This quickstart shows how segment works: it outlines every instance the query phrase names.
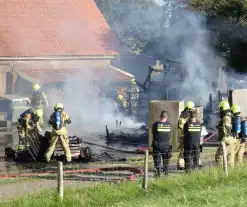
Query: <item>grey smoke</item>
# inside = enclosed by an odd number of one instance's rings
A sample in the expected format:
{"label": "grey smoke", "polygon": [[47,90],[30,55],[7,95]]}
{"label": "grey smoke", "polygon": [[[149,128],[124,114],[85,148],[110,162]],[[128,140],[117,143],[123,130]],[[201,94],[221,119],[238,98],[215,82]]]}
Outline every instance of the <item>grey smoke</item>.
{"label": "grey smoke", "polygon": [[[199,104],[206,104],[208,101],[208,96],[210,92],[216,93],[214,82],[217,81],[217,71],[220,66],[224,64],[224,60],[216,53],[210,43],[210,34],[205,25],[205,18],[193,12],[186,11],[183,7],[184,5],[176,3],[176,1],[171,1],[167,0],[161,1],[156,0],[157,4],[162,7],[168,19],[170,19],[170,24],[164,33],[164,40],[170,51],[167,53],[175,54],[175,58],[181,61],[181,65],[182,69],[186,75],[180,90],[179,98],[185,100],[185,101],[192,100]],[[179,83],[169,83],[173,85],[179,85]]]}
{"label": "grey smoke", "polygon": [[[65,78],[66,82],[60,85],[59,91],[57,88],[47,88],[47,94],[50,104],[50,110],[53,110],[54,105],[59,102],[63,103],[66,112],[70,115],[72,120],[72,124],[68,126],[68,130],[70,135],[86,136],[86,133],[105,134],[105,126],[107,125],[110,131],[116,128],[116,120],[122,121],[122,127],[139,128],[143,123],[138,122],[130,117],[126,117],[122,114],[116,114],[117,107],[114,100],[114,96],[110,98],[103,95],[97,97],[97,91],[107,91],[111,90],[112,85],[110,83],[105,83],[105,80],[99,80],[95,82],[93,76],[86,68],[83,72],[76,74],[69,78]],[[82,77],[86,76],[88,77],[82,81]],[[60,97],[59,92],[62,96]]]}
{"label": "grey smoke", "polygon": [[[150,5],[146,8],[136,7],[125,12],[119,24],[121,27],[121,32],[131,39],[133,36],[142,42],[146,42],[146,47],[144,47],[144,53],[148,56],[153,56],[154,61],[160,59],[165,65],[170,64],[165,60],[171,60],[181,62],[174,68],[181,68],[181,69],[185,75],[183,79],[177,79],[176,75],[166,75],[165,80],[167,87],[171,94],[170,98],[187,101],[192,100],[196,102],[196,104],[208,104],[209,92],[216,93],[215,83],[217,82],[217,72],[220,66],[225,66],[225,61],[221,57],[221,55],[216,53],[211,44],[212,34],[206,27],[206,19],[198,14],[188,11],[182,1],[168,0],[161,1],[156,0],[156,4]],[[140,77],[143,76],[143,70],[140,70]],[[119,5],[115,5],[114,9],[116,10]],[[137,81],[138,79],[138,75],[136,75]],[[146,59],[142,53],[143,58]]]}

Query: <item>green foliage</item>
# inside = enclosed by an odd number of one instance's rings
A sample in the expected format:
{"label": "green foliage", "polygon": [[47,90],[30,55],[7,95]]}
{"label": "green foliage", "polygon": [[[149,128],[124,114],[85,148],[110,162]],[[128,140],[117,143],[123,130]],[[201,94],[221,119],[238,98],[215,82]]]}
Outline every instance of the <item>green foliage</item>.
{"label": "green foliage", "polygon": [[189,175],[180,175],[172,176],[167,179],[162,179],[149,182],[148,191],[146,194],[141,189],[141,183],[131,182],[120,184],[99,184],[92,187],[79,189],[67,189],[65,193],[64,201],[62,204],[56,196],[55,192],[49,191],[33,196],[26,196],[25,198],[0,205],[0,206],[17,207],[26,207],[30,206],[43,207],[57,206],[60,207],[71,206],[75,207],[84,206],[100,207],[125,206],[141,207],[146,206],[154,206],[161,207],[165,206],[169,207],[178,206],[226,206],[246,206],[247,200],[246,193],[247,195],[247,176],[246,172],[247,168],[245,166],[229,172],[229,176],[227,178],[221,169],[212,168]]}
{"label": "green foliage", "polygon": [[159,24],[158,24],[160,17],[156,12],[156,10],[161,9],[157,5],[153,3],[153,0],[95,0],[96,3],[106,19],[110,25],[112,30],[121,42],[126,48],[128,50],[137,54],[141,52],[143,48],[147,43],[153,35],[159,31]]}
{"label": "green foliage", "polygon": [[203,12],[204,13],[212,17],[221,17],[225,19],[227,21],[236,23],[247,24],[247,0],[222,0],[218,1],[212,0],[190,0],[189,3],[189,7],[197,11]]}

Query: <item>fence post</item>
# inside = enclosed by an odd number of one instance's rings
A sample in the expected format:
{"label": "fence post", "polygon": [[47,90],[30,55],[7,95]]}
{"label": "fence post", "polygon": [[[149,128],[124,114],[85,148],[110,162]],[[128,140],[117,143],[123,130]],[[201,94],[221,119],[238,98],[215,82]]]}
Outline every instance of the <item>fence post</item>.
{"label": "fence post", "polygon": [[143,188],[146,192],[148,184],[148,159],[149,153],[148,149],[146,150],[145,151],[144,166],[144,173],[143,184]]}
{"label": "fence post", "polygon": [[221,142],[223,151],[223,168],[226,175],[227,176],[228,176],[228,172],[227,157],[226,146],[224,142]]}
{"label": "fence post", "polygon": [[59,196],[60,199],[63,200],[64,191],[64,187],[63,184],[64,186],[63,179],[63,162],[59,161],[58,162],[58,177],[57,188]]}

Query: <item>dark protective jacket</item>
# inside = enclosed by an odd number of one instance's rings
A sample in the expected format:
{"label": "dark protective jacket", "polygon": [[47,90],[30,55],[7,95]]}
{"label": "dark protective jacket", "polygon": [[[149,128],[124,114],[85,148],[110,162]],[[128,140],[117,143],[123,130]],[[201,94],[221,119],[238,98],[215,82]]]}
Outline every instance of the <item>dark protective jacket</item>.
{"label": "dark protective jacket", "polygon": [[169,150],[169,144],[171,132],[171,126],[169,122],[168,121],[166,122],[156,121],[152,126],[153,142],[152,147],[153,145],[154,150]]}
{"label": "dark protective jacket", "polygon": [[202,127],[200,122],[196,121],[187,121],[184,125],[184,135],[185,139],[184,140],[184,149],[189,150],[195,148],[199,148],[200,146],[200,142]]}

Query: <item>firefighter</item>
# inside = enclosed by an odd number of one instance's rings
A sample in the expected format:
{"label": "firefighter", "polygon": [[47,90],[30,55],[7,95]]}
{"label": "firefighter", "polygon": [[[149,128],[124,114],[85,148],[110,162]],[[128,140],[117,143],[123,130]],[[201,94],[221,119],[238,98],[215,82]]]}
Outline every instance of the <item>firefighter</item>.
{"label": "firefighter", "polygon": [[[190,170],[192,169],[199,168],[199,162],[201,147],[202,146],[201,139],[201,134],[202,128],[201,124],[197,119],[197,113],[195,109],[194,111],[190,111],[190,115],[188,120],[184,125],[184,129],[183,127],[184,133],[184,154],[185,166],[185,170],[187,173],[192,171]],[[193,165],[190,164],[193,163]]]}
{"label": "firefighter", "polygon": [[52,154],[53,154],[57,141],[59,140],[64,150],[66,158],[66,161],[69,162],[71,161],[71,152],[69,146],[69,141],[67,133],[66,124],[70,124],[71,122],[71,120],[69,116],[64,110],[64,108],[62,104],[61,103],[57,103],[54,108],[54,112],[51,115],[49,121],[49,123],[53,128],[51,135],[50,143],[48,144],[50,144],[45,154],[45,158],[47,162],[50,162]]}
{"label": "firefighter", "polygon": [[[40,87],[38,84],[34,84],[33,88],[33,92],[31,97],[29,98],[28,105],[34,110],[40,109],[44,114],[44,108],[47,108],[48,106],[48,101],[45,93],[43,92],[41,92]],[[43,117],[40,118],[43,120]]]}
{"label": "firefighter", "polygon": [[38,108],[34,113],[34,116],[35,114],[37,118],[36,120],[36,124],[35,124],[40,135],[41,134],[43,133],[44,122],[43,121],[43,113],[42,109]]}
{"label": "firefighter", "polygon": [[124,88],[120,88],[117,92],[116,102],[118,106],[120,112],[121,112],[125,114],[127,114],[128,110],[128,104],[127,106],[126,96]]}
{"label": "firefighter", "polygon": [[[226,149],[228,166],[230,167],[234,167],[235,151],[235,140],[232,135],[232,115],[230,110],[230,106],[228,102],[223,102],[219,107],[221,111],[221,118],[220,122],[217,127],[219,132],[218,131],[219,137],[218,141],[223,142],[226,144]],[[216,150],[215,159],[218,166],[222,166],[223,164],[223,150],[221,142]]]}
{"label": "firefighter", "polygon": [[236,104],[233,104],[231,108],[231,111],[233,115],[232,122],[232,132],[233,136],[236,140],[235,151],[235,158],[236,164],[239,164],[243,162],[243,157],[245,149],[245,138],[244,133],[241,132],[241,124],[244,123],[245,120],[244,119],[241,115],[240,107]]}
{"label": "firefighter", "polygon": [[170,142],[171,130],[171,126],[168,120],[168,115],[166,111],[162,111],[160,115],[160,120],[153,123],[152,127],[153,141],[152,145],[153,149],[153,155],[154,165],[157,171],[157,176],[160,176],[162,167],[161,166],[161,157],[163,161],[163,169],[164,175],[168,175],[169,159],[170,161],[171,155],[171,147],[169,143]]}
{"label": "firefighter", "polygon": [[188,101],[185,106],[183,111],[181,113],[179,117],[178,126],[179,131],[180,133],[179,140],[179,144],[178,149],[179,153],[177,162],[177,166],[178,170],[183,170],[185,166],[184,161],[183,155],[184,153],[184,137],[183,128],[184,124],[188,121],[189,116],[189,112],[194,109],[195,105],[192,101]]}
{"label": "firefighter", "polygon": [[139,89],[136,83],[136,80],[135,79],[131,79],[131,85],[129,90],[130,96],[130,101],[131,105],[130,103],[132,113],[135,114],[137,113],[137,110],[139,98]]}
{"label": "firefighter", "polygon": [[39,111],[34,113],[32,109],[29,109],[27,110],[21,114],[18,120],[17,128],[19,137],[19,142],[18,151],[20,151],[24,148],[24,144],[26,147],[28,144],[25,138],[30,130],[32,130],[34,126],[38,125],[40,112]]}

